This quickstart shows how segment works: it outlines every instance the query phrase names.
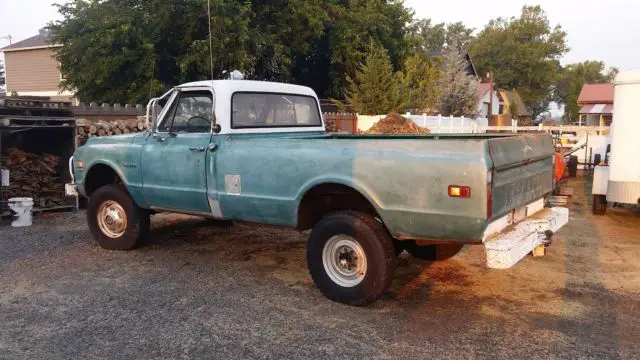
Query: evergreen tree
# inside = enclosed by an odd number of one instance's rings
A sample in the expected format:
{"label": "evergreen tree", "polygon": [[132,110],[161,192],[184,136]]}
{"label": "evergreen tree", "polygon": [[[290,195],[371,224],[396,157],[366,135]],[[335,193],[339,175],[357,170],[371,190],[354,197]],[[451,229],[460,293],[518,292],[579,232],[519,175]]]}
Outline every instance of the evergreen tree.
{"label": "evergreen tree", "polygon": [[392,111],[398,110],[406,99],[406,95],[401,86],[401,73],[394,73],[388,53],[381,45],[371,41],[364,62],[357,68],[354,79],[347,75],[346,79],[348,84],[346,91],[346,99],[355,112],[369,115],[386,114]]}
{"label": "evergreen tree", "polygon": [[447,116],[464,116],[471,117],[476,115],[478,100],[477,90],[478,86],[476,79],[472,76],[468,75],[466,62],[463,56],[456,49],[448,52],[443,56],[443,74],[439,81],[440,95],[439,109],[441,114]]}
{"label": "evergreen tree", "polygon": [[428,59],[423,55],[414,55],[406,59],[404,66],[402,86],[405,90],[408,102],[412,108],[419,112],[431,112],[437,108],[440,92],[438,85],[442,73],[441,68],[442,64],[439,58],[435,57]]}

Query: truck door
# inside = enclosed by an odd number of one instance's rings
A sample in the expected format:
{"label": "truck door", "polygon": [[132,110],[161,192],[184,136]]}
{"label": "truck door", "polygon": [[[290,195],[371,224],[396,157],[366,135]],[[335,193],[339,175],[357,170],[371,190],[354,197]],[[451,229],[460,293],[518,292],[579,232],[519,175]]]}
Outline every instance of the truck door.
{"label": "truck door", "polygon": [[180,90],[169,102],[167,110],[162,113],[156,131],[148,138],[142,153],[143,190],[147,203],[153,208],[200,213],[211,213],[207,197],[207,149],[211,140],[211,123],[213,111],[213,95],[211,90],[201,90]]}

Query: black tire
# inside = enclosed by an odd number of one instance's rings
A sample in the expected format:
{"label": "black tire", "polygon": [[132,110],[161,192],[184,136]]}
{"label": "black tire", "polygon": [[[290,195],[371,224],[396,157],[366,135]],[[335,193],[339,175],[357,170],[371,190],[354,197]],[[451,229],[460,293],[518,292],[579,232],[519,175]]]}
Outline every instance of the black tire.
{"label": "black tire", "polygon": [[404,241],[393,239],[393,243],[394,249],[396,256],[400,255],[405,249]]}
{"label": "black tire", "polygon": [[[396,257],[392,239],[385,227],[373,217],[366,214],[352,211],[344,211],[330,214],[321,219],[314,227],[309,237],[307,249],[307,260],[309,271],[316,285],[325,296],[334,301],[351,305],[362,306],[370,304],[375,301],[390,288],[396,264]],[[327,243],[337,235],[345,235],[356,242],[361,248],[366,258],[367,267],[361,280],[358,284],[351,286],[343,286],[333,280],[325,268],[323,261],[323,251]]]}
{"label": "black tire", "polygon": [[405,241],[405,248],[412,256],[423,260],[434,261],[444,261],[458,254],[464,246],[464,244],[441,244],[419,245],[414,241]]}
{"label": "black tire", "polygon": [[[138,207],[128,193],[124,184],[110,184],[97,189],[92,195],[89,200],[87,208],[87,217],[90,230],[95,239],[102,248],[113,250],[128,250],[133,248],[140,244],[144,238],[148,235],[150,227],[150,218],[149,211]],[[122,207],[126,216],[126,227],[123,234],[118,237],[110,237],[101,230],[98,221],[98,212],[102,204],[107,201],[113,201]]]}
{"label": "black tire", "polygon": [[592,212],[596,215],[604,215],[606,214],[607,206],[607,202],[606,195],[593,195]]}

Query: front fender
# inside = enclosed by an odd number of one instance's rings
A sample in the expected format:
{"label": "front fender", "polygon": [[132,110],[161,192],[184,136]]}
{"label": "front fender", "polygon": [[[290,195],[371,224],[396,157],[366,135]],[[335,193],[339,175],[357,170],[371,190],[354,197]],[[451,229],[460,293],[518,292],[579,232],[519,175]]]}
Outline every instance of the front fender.
{"label": "front fender", "polygon": [[85,163],[84,170],[79,170],[75,165],[74,168],[76,178],[76,182],[81,193],[86,196],[85,183],[86,175],[90,173],[97,165],[105,165],[111,168],[117,174],[124,184],[128,186],[128,181],[126,176],[121,167],[114,162],[109,160],[102,159],[92,161],[88,164]]}

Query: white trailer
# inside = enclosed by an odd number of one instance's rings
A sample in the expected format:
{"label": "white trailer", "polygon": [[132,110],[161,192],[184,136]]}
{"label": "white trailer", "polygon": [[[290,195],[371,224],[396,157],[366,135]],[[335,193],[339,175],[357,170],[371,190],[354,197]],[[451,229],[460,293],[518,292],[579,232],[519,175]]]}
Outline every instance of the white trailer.
{"label": "white trailer", "polygon": [[640,204],[640,70],[634,70],[620,73],[614,80],[614,101],[613,118],[611,126],[611,151],[608,164],[595,167],[592,192],[593,196],[593,213],[602,214],[606,212],[607,202],[630,204]]}

